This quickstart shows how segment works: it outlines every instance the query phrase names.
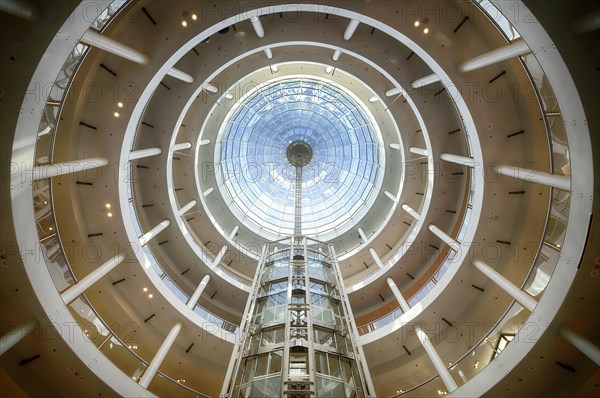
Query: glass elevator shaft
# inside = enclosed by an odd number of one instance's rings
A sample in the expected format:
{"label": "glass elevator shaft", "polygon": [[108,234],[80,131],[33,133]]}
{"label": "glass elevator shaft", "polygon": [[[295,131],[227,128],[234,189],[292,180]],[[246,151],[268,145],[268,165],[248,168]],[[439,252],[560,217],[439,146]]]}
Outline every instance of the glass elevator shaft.
{"label": "glass elevator shaft", "polygon": [[240,338],[234,349],[221,394],[222,398],[271,398],[275,397],[316,398],[374,397],[374,391],[362,348],[358,342],[358,334],[347,296],[341,289],[343,285],[334,250],[331,246],[305,237],[297,236],[264,245],[262,254],[240,328]]}

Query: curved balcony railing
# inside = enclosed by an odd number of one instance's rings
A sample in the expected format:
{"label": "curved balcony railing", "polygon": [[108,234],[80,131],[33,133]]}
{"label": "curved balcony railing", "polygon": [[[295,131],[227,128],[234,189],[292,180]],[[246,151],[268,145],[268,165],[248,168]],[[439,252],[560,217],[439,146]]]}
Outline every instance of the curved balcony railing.
{"label": "curved balcony railing", "polygon": [[[67,306],[76,321],[90,343],[94,344],[108,359],[133,380],[137,382],[149,363],[136,353],[138,340],[131,338],[132,329],[127,329],[127,325],[115,328],[108,325],[90,303],[85,295],[82,295]],[[40,252],[58,292],[62,292],[77,282],[66,254],[55,217],[52,188],[52,178],[32,182],[32,190],[34,213],[40,246]],[[54,143],[63,105],[72,99],[67,96],[73,78],[86,55],[89,47],[82,44],[77,44],[67,58],[50,91],[45,109],[40,122],[35,148],[35,166],[52,163]],[[160,396],[197,397],[210,397],[185,385],[182,379],[175,379],[159,371],[147,389]],[[92,25],[96,30],[103,30],[117,13],[121,11],[129,0],[116,0],[104,11]],[[218,321],[202,308],[195,308],[196,313],[200,311],[204,318],[212,322]]]}

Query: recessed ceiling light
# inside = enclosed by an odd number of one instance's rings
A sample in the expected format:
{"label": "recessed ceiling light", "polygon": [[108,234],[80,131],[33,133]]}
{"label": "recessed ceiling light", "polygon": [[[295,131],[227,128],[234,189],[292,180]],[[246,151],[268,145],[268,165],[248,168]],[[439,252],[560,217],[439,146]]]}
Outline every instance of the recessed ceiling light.
{"label": "recessed ceiling light", "polygon": [[148,290],[148,288],[144,287],[143,290],[143,292],[147,292]]}
{"label": "recessed ceiling light", "polygon": [[414,24],[415,27],[417,27],[421,24],[420,23],[419,21],[415,21]]}
{"label": "recessed ceiling light", "polygon": [[149,298],[153,298],[153,294],[149,294],[148,296]]}
{"label": "recessed ceiling light", "polygon": [[428,28],[425,28],[423,32],[425,33],[423,34],[428,34],[429,30]]}
{"label": "recessed ceiling light", "polygon": [[53,227],[49,227],[49,230],[52,231],[53,229]]}
{"label": "recessed ceiling light", "polygon": [[187,27],[187,21],[183,20],[181,23],[183,27]]}
{"label": "recessed ceiling light", "polygon": [[118,118],[120,116],[119,112],[114,112],[114,116]]}
{"label": "recessed ceiling light", "polygon": [[108,217],[112,217],[114,215],[110,212],[108,212],[107,215]]}
{"label": "recessed ceiling light", "polygon": [[124,106],[122,102],[118,102],[117,105],[120,109],[121,108]]}
{"label": "recessed ceiling light", "polygon": [[108,203],[106,203],[105,206],[107,208],[111,208],[111,205]]}
{"label": "recessed ceiling light", "polygon": [[191,17],[194,21],[197,20],[197,15],[196,14],[192,14]]}

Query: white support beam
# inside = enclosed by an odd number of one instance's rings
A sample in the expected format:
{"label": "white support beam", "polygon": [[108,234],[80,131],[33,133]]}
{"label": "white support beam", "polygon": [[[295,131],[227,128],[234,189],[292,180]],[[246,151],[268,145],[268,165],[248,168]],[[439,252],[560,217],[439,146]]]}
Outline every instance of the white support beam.
{"label": "white support beam", "polygon": [[360,237],[363,241],[363,242],[367,242],[367,238],[366,235],[362,229],[363,228],[358,228],[358,232]]}
{"label": "white support beam", "polygon": [[541,184],[564,190],[570,191],[571,182],[569,177],[552,174],[513,166],[496,166],[496,171],[500,174],[522,180]]}
{"label": "white support beam", "polygon": [[390,143],[390,148],[398,150],[401,150],[401,145],[397,143]]}
{"label": "white support beam", "polygon": [[210,195],[214,190],[214,188],[212,187],[210,187],[203,192],[203,197],[206,197]]}
{"label": "white support beam", "polygon": [[425,332],[421,328],[417,326],[415,329],[418,338],[439,375],[449,393],[455,390],[459,387],[458,386],[439,355],[433,346]]}
{"label": "white support beam", "polygon": [[130,152],[129,159],[130,161],[154,156],[158,155],[162,153],[162,149],[158,147],[154,147],[156,148],[150,148],[133,151]]}
{"label": "white support beam", "polygon": [[236,235],[239,230],[239,226],[236,225],[231,232],[229,236],[231,240],[232,239],[233,239]]}
{"label": "white support beam", "polygon": [[65,303],[68,305],[104,276],[118,265],[123,262],[125,258],[125,254],[119,254],[102,264],[76,283],[61,293],[61,297]]}
{"label": "white support beam", "polygon": [[37,180],[55,177],[62,175],[93,169],[104,166],[108,164],[108,159],[104,158],[88,158],[90,159],[85,159],[59,163],[55,163],[46,165],[36,166],[33,169],[33,173],[32,177],[34,181]]}
{"label": "white support beam", "polygon": [[441,80],[436,74],[432,74],[416,80],[411,83],[411,87],[414,89],[426,86],[427,85],[437,82]]}
{"label": "white support beam", "polygon": [[410,147],[409,150],[411,153],[424,156],[428,156],[428,152],[426,149],[414,147]]}
{"label": "white support beam", "polygon": [[338,61],[342,53],[340,49],[334,51],[332,58],[333,61],[336,62]]}
{"label": "white support beam", "polygon": [[467,61],[458,66],[458,70],[462,73],[473,71],[505,60],[530,53],[531,51],[523,39],[517,39],[512,43],[478,56]]}
{"label": "white support beam", "polygon": [[175,68],[171,68],[171,69],[167,71],[167,75],[168,75],[184,82],[189,83],[194,83],[195,80],[194,77],[180,70]]}
{"label": "white support beam", "polygon": [[81,39],[81,42],[105,51],[142,65],[147,65],[149,62],[149,57],[142,53],[116,41],[98,33],[90,29],[85,33]]}
{"label": "white support beam", "polygon": [[203,277],[203,278],[190,298],[186,304],[188,308],[193,309],[196,305],[201,296],[205,289],[211,278],[209,274],[208,274]]}
{"label": "white support beam", "polygon": [[599,366],[600,366],[600,349],[596,345],[568,328],[563,326],[559,330],[559,334],[561,335],[570,343],[576,348]]}
{"label": "white support beam", "polygon": [[192,208],[197,204],[196,200],[192,200],[179,210],[179,215],[182,216],[185,214]]}
{"label": "white support beam", "polygon": [[[457,384],[444,364],[442,360],[430,341],[428,337],[419,326],[415,326],[415,331],[420,342],[430,359],[447,390],[451,392],[458,388]],[[401,293],[392,278],[388,277],[387,282],[402,310],[405,313],[410,310],[410,306]]]}
{"label": "white support beam", "polygon": [[169,221],[168,219],[163,221],[146,233],[139,238],[140,245],[143,246],[165,229],[170,225],[170,219]]}
{"label": "white support beam", "polygon": [[264,51],[264,52],[268,59],[272,59],[273,57],[273,53],[271,49],[270,48],[266,48]]}
{"label": "white support beam", "polygon": [[200,147],[201,146],[209,145],[211,142],[211,140],[209,139],[202,139],[199,143]]}
{"label": "white support beam", "polygon": [[416,220],[419,220],[420,218],[420,214],[406,204],[402,204],[402,209],[406,212],[413,218]]}
{"label": "white support beam", "polygon": [[394,296],[398,302],[403,313],[405,313],[409,311],[410,310],[410,306],[406,300],[404,298],[399,289],[391,277],[388,277],[386,280]]}
{"label": "white support beam", "polygon": [[213,93],[213,94],[218,92],[218,88],[214,85],[210,83],[206,82],[202,84],[203,91],[204,89],[206,92]]}
{"label": "white support beam", "polygon": [[158,371],[159,368],[170,350],[182,327],[182,323],[179,322],[174,325],[165,339],[144,373],[140,379],[139,383],[142,387],[147,388],[154,377]]}
{"label": "white support beam", "polygon": [[537,301],[527,293],[522,290],[496,271],[482,261],[474,260],[473,265],[481,272],[512,297],[520,304],[528,310],[532,312],[537,304]]}
{"label": "white support beam", "polygon": [[352,40],[351,39],[360,23],[358,20],[352,20],[351,19],[344,33],[343,38],[346,41]]}
{"label": "white support beam", "polygon": [[385,191],[384,193],[386,197],[388,197],[391,201],[396,202],[397,198],[397,197],[388,191]]}
{"label": "white support beam", "polygon": [[379,268],[384,268],[384,265],[382,261],[373,248],[370,248],[369,251],[370,254],[376,264]]}
{"label": "white support beam", "polygon": [[173,147],[173,151],[179,151],[191,148],[192,144],[189,142],[185,142],[183,143],[175,144]]}
{"label": "white support beam", "polygon": [[28,334],[32,332],[37,328],[38,322],[34,318],[20,324],[3,335],[0,339],[0,356],[1,356],[10,349],[25,338]]}
{"label": "white support beam", "polygon": [[460,248],[460,244],[451,237],[444,232],[439,228],[433,224],[429,224],[428,229],[438,237],[453,250],[458,252]]}
{"label": "white support beam", "polygon": [[446,153],[442,153],[441,155],[440,153],[440,159],[449,162],[466,166],[471,167],[475,167],[477,163],[475,161],[473,158],[456,155]]}
{"label": "white support beam", "polygon": [[265,32],[262,24],[260,20],[259,16],[254,16],[250,18],[250,21],[255,31],[257,36],[260,38],[264,38],[265,36]]}
{"label": "white support beam", "polygon": [[215,267],[219,265],[223,258],[228,248],[226,245],[224,246],[223,246],[215,258],[212,264],[212,267]]}
{"label": "white support beam", "polygon": [[387,96],[385,97],[390,97],[398,95],[402,93],[402,91],[401,89],[396,87],[386,91],[385,95]]}

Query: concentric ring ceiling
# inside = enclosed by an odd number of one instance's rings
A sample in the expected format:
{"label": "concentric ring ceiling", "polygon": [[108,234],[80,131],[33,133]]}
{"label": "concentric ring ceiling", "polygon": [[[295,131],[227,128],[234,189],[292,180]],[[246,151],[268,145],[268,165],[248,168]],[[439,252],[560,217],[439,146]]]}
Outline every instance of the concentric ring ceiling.
{"label": "concentric ring ceiling", "polygon": [[215,158],[220,163],[219,186],[226,202],[241,222],[255,232],[269,239],[292,235],[294,231],[295,182],[296,171],[285,155],[291,142],[302,141],[309,145],[313,153],[312,161],[302,171],[302,234],[325,240],[338,236],[357,224],[370,208],[379,192],[383,178],[385,157],[378,129],[364,106],[350,94],[334,84],[325,81],[302,77],[268,82],[241,99],[232,109],[223,125],[215,150]]}

